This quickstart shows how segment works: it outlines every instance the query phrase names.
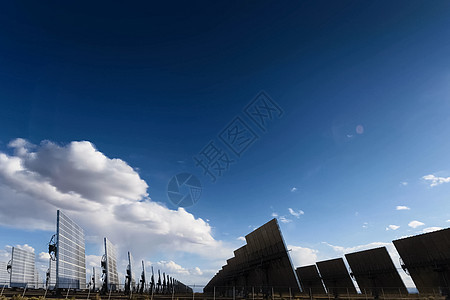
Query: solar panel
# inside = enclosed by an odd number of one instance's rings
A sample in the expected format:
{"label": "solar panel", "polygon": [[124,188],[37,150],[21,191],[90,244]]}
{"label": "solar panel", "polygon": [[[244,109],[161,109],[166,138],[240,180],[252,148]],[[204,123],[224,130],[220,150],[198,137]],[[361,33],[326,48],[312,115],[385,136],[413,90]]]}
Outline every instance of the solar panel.
{"label": "solar panel", "polygon": [[223,266],[221,270],[213,277],[205,288],[205,292],[212,292],[214,286],[227,288],[220,288],[223,293],[229,295],[234,286],[238,287],[240,292],[244,296],[250,292],[253,287],[257,287],[259,291],[263,290],[263,293],[267,294],[271,293],[271,288],[274,287],[274,292],[281,293],[294,293],[300,291],[300,287],[276,219],[274,219],[256,229],[245,237],[247,244],[234,252],[235,256],[227,261],[227,265]]}
{"label": "solar panel", "polygon": [[296,271],[298,277],[304,293],[307,293],[312,295],[317,294],[325,294],[326,292],[324,288],[323,284],[317,269],[315,265],[308,265],[310,266],[305,266],[297,268]]}
{"label": "solar panel", "polygon": [[434,293],[439,291],[444,295],[449,293],[450,275],[450,228],[446,229],[393,241],[393,242],[403,262],[404,267],[411,276],[417,288],[420,293]]}
{"label": "solar panel", "polygon": [[7,263],[5,262],[0,261],[0,286],[1,288],[10,286],[9,285],[10,279],[10,276],[7,271]]}
{"label": "solar panel", "polygon": [[375,297],[381,293],[388,294],[407,294],[407,290],[387,251],[386,247],[380,247],[378,248],[347,254],[345,256],[350,266],[352,273],[355,278],[362,293],[370,291]]}
{"label": "solar panel", "polygon": [[117,267],[117,258],[116,249],[114,245],[105,237],[104,240],[105,253],[106,265],[106,282],[108,291],[110,290],[115,291],[119,286],[119,281]]}
{"label": "solar panel", "polygon": [[49,270],[48,268],[49,274],[48,289],[54,289],[56,285],[56,261],[54,261],[50,259],[49,262]]}
{"label": "solar panel", "polygon": [[20,249],[16,247],[12,247],[12,251],[10,281],[10,287],[35,287],[35,254],[32,252]]}
{"label": "solar panel", "polygon": [[316,264],[319,270],[322,279],[329,293],[336,295],[343,294],[356,294],[357,292],[352,280],[348,272],[344,262],[342,258],[338,258],[329,260],[317,262]]}
{"label": "solar panel", "polygon": [[83,229],[79,226],[61,211],[57,210],[57,242],[56,265],[56,288],[85,289],[86,287],[86,273],[85,250],[85,246],[84,233]]}

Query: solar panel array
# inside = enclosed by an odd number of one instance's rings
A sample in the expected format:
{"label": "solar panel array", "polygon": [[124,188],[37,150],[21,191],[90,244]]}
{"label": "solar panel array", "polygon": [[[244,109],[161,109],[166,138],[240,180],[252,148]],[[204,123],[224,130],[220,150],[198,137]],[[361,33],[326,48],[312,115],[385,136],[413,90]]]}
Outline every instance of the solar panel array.
{"label": "solar panel array", "polygon": [[83,229],[63,213],[59,209],[57,212],[57,252],[56,257],[57,261],[56,268],[56,288],[86,289],[86,273],[85,246],[84,233]]}
{"label": "solar panel array", "polygon": [[246,236],[247,244],[234,252],[234,257],[228,260],[226,265],[214,276],[204,289],[205,292],[212,292],[214,287],[219,287],[220,291],[225,294],[229,294],[233,287],[238,287],[237,293],[248,294],[253,286],[264,293],[270,293],[272,288],[278,293],[294,293],[300,291],[299,283],[295,273],[276,219],[274,219],[255,230]]}
{"label": "solar panel array", "polygon": [[303,292],[310,294],[325,294],[326,292],[323,285],[321,278],[315,265],[308,265],[310,266],[305,266],[297,268],[296,272],[300,282]]}
{"label": "solar panel array", "polygon": [[109,291],[110,290],[116,290],[119,286],[119,281],[117,267],[117,258],[116,249],[114,245],[105,237],[104,239],[104,243],[106,260],[106,283]]}
{"label": "solar panel array", "polygon": [[7,271],[7,263],[5,262],[0,261],[0,287],[2,288],[5,286],[9,286],[10,280],[10,276],[8,272]]}
{"label": "solar panel array", "polygon": [[424,234],[396,240],[393,242],[403,261],[405,267],[412,278],[417,288],[420,293],[432,293],[439,291],[445,295],[449,295],[450,273],[450,228],[445,229]]}
{"label": "solar panel array", "polygon": [[317,262],[316,264],[319,270],[322,279],[324,284],[327,289],[328,293],[336,295],[347,294],[356,294],[357,292],[343,259],[342,258],[333,259]]}
{"label": "solar panel array", "polygon": [[10,287],[35,287],[36,283],[35,278],[35,254],[32,252],[17,248],[18,247],[12,247],[11,269],[10,278]]}
{"label": "solar panel array", "polygon": [[408,292],[392,260],[385,246],[373,249],[346,254],[345,256],[355,277],[361,291],[365,290],[370,292],[375,295],[382,293],[391,294],[402,294],[406,295]]}

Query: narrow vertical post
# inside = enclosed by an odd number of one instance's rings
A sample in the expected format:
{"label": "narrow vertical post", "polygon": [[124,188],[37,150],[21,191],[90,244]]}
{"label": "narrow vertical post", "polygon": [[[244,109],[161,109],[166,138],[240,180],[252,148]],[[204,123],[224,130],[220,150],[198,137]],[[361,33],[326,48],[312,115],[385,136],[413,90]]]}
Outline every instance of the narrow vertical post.
{"label": "narrow vertical post", "polygon": [[[6,283],[5,283],[2,288],[2,290],[0,294],[0,298],[2,296]],[[44,298],[45,298],[45,297],[44,296]]]}
{"label": "narrow vertical post", "polygon": [[289,287],[289,299],[291,300],[292,296],[291,289],[291,287]]}
{"label": "narrow vertical post", "polygon": [[27,287],[28,283],[26,283],[22,297],[24,297]]}
{"label": "narrow vertical post", "polygon": [[253,287],[252,285],[252,296],[253,300],[255,299],[254,285]]}
{"label": "narrow vertical post", "polygon": [[272,285],[272,300],[274,300],[274,290]]}
{"label": "narrow vertical post", "polygon": [[213,300],[215,300],[216,291],[216,287],[214,285],[213,292]]}
{"label": "narrow vertical post", "polygon": [[112,289],[110,287],[109,291],[108,300],[110,300],[111,293]]}
{"label": "narrow vertical post", "polygon": [[172,284],[172,300],[174,299],[174,287]]}
{"label": "narrow vertical post", "polygon": [[91,291],[89,287],[88,292],[87,300],[89,300],[90,292]]}
{"label": "narrow vertical post", "polygon": [[235,300],[235,287],[233,284],[233,300]]}
{"label": "narrow vertical post", "polygon": [[192,290],[193,290],[193,295],[192,299],[194,300],[195,298],[195,283]]}
{"label": "narrow vertical post", "polygon": [[69,298],[68,297],[68,296],[70,289],[71,285],[70,287],[70,284],[66,294],[66,298],[65,299]]}
{"label": "narrow vertical post", "polygon": [[381,288],[383,296],[383,299],[385,299],[384,289],[382,288]]}
{"label": "narrow vertical post", "polygon": [[151,284],[151,300],[153,300],[154,290],[154,288]]}
{"label": "narrow vertical post", "polygon": [[369,299],[367,297],[367,293],[365,288],[364,291],[366,300]]}

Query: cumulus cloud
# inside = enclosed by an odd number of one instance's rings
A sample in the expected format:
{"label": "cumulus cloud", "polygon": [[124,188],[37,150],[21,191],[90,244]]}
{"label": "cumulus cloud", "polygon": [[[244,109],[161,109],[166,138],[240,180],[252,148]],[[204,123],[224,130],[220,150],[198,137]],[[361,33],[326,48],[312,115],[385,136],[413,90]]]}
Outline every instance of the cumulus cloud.
{"label": "cumulus cloud", "polygon": [[34,253],[35,251],[35,249],[31,246],[27,244],[23,244],[25,245],[17,245],[14,247],[25,251],[26,251]]}
{"label": "cumulus cloud", "polygon": [[388,225],[390,226],[386,227],[386,231],[391,230],[396,230],[401,227],[397,225]]}
{"label": "cumulus cloud", "polygon": [[304,211],[301,210],[295,211],[291,208],[288,208],[289,212],[291,215],[297,217],[295,218],[299,218],[302,215],[304,215]]}
{"label": "cumulus cloud", "polygon": [[241,236],[237,238],[237,240],[246,242],[246,241],[245,237]]}
{"label": "cumulus cloud", "polygon": [[408,182],[404,181],[402,182],[401,183],[402,186],[407,186],[408,184]]}
{"label": "cumulus cloud", "polygon": [[449,183],[450,181],[450,177],[438,177],[434,175],[430,174],[422,177],[422,179],[427,180],[425,181],[430,181],[430,187],[432,187],[445,183]]}
{"label": "cumulus cloud", "polygon": [[278,213],[274,212],[271,214],[271,216],[276,218],[277,216],[278,218]]}
{"label": "cumulus cloud", "polygon": [[290,191],[292,192],[296,192],[298,189],[295,187],[293,187],[293,189],[292,187]]}
{"label": "cumulus cloud", "polygon": [[409,222],[408,225],[409,227],[414,228],[415,228],[425,225],[424,223],[416,220]]}
{"label": "cumulus cloud", "polygon": [[121,159],[108,157],[96,149],[94,145],[87,141],[72,142],[66,145],[60,145],[46,140],[37,146],[23,139],[17,139],[8,144],[13,149],[13,154],[0,153],[0,224],[9,227],[55,231],[56,210],[61,209],[70,217],[84,228],[87,234],[101,238],[105,236],[116,242],[119,248],[125,246],[138,257],[151,254],[152,251],[187,252],[195,253],[205,258],[212,259],[227,258],[233,250],[220,241],[213,239],[211,226],[201,218],[196,218],[182,208],[172,210],[159,203],[150,200],[147,193],[148,185],[131,166]]}
{"label": "cumulus cloud", "polygon": [[410,210],[410,208],[406,206],[396,206],[396,210]]}
{"label": "cumulus cloud", "polygon": [[288,249],[291,250],[290,253],[291,258],[293,263],[296,267],[308,265],[316,263],[318,251],[314,249],[302,247],[298,246],[288,245]]}

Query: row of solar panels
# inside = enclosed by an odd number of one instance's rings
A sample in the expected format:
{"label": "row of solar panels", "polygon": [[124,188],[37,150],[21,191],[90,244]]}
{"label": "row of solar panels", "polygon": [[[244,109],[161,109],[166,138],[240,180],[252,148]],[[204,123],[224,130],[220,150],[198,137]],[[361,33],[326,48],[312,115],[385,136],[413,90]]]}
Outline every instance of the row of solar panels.
{"label": "row of solar panels", "polygon": [[[13,247],[10,262],[0,270],[0,286],[36,288],[47,288],[86,289],[86,265],[84,232],[82,228],[58,209],[57,214],[57,231],[49,243],[49,251],[50,257],[45,286],[41,283],[35,265],[35,253]],[[193,291],[188,287],[171,276],[164,274],[163,281],[160,274],[158,281],[155,282],[152,268],[152,276],[150,281],[146,282],[144,263],[140,279],[132,277],[132,257],[128,251],[127,283],[130,291],[139,290],[135,285],[137,280],[142,292],[144,286],[152,291],[164,293],[169,290],[187,292]],[[105,253],[101,262],[102,271],[103,291],[118,290],[120,285],[118,276],[116,248],[108,239],[104,238]],[[89,287],[94,287],[96,282],[95,275],[95,269],[93,269],[93,275],[89,283]]]}
{"label": "row of solar panels", "polygon": [[[212,278],[205,288],[205,292],[217,292],[225,294],[229,294],[231,290],[235,293],[235,286],[240,287],[238,292],[245,294],[250,293],[250,288],[258,287],[263,293],[286,292],[292,293],[301,290],[306,293],[321,294],[329,293],[336,294],[356,294],[357,291],[351,277],[355,279],[360,290],[376,294],[382,293],[389,294],[408,294],[407,289],[385,247],[378,248],[346,254],[345,257],[351,269],[350,274],[342,258],[333,259],[319,262],[315,265],[306,266],[298,268],[294,271],[276,219],[275,218],[246,236],[247,244],[234,252],[234,257],[228,260],[226,265]],[[444,295],[449,293],[450,273],[450,228],[433,232],[397,240],[393,242],[403,261],[402,267],[410,275],[420,293],[433,293],[438,291]]]}
{"label": "row of solar panels", "polygon": [[[325,287],[329,293],[338,294],[353,294],[357,293],[350,276],[355,278],[360,290],[376,294],[382,293],[391,294],[407,294],[408,292],[394,264],[385,247],[344,254],[351,270],[349,275],[343,259],[340,258],[318,262],[314,265],[297,268],[296,272],[300,280],[303,290],[316,294],[325,293]],[[450,228],[392,241],[402,259],[402,267],[412,279],[419,293],[430,294],[438,292],[444,295],[449,295],[450,275]]]}

